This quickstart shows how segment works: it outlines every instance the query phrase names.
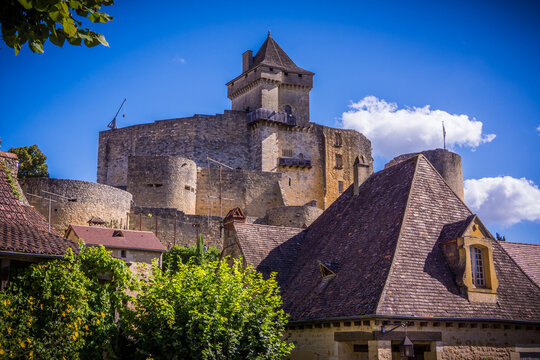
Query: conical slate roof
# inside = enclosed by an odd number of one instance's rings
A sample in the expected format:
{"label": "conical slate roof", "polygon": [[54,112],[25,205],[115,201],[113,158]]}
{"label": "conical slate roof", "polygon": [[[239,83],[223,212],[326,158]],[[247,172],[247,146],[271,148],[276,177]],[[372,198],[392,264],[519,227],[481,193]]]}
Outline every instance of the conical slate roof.
{"label": "conical slate roof", "polygon": [[[472,213],[447,184],[425,157],[419,155],[374,174],[360,188],[359,195],[354,196],[352,186],[339,198],[306,230],[297,256],[281,285],[285,311],[291,315],[291,320],[298,321],[369,315],[452,318],[474,318],[540,321],[540,288],[528,278],[504,250],[497,241],[493,240],[493,259],[499,283],[497,304],[471,303],[460,294],[455,277],[447,264],[439,244],[449,228],[461,228],[460,224],[470,221]],[[321,263],[336,274],[323,279],[320,269]]]}
{"label": "conical slate roof", "polygon": [[271,36],[270,31],[267,38],[255,56],[251,68],[261,65],[277,68],[286,71],[303,74],[309,74],[313,75],[313,73],[298,67],[289,57]]}

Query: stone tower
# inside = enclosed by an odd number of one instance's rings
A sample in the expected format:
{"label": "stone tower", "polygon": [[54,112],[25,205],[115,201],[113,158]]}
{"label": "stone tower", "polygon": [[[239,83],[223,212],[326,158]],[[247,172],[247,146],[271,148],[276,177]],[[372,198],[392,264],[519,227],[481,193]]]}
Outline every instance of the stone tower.
{"label": "stone tower", "polygon": [[232,101],[232,110],[246,111],[257,117],[278,118],[280,122],[286,122],[292,125],[307,126],[310,120],[309,111],[309,93],[313,85],[313,73],[298,67],[281,48],[271,36],[270,31],[267,38],[255,56],[251,50],[246,51],[242,57],[242,74],[226,84],[228,89],[228,96]]}

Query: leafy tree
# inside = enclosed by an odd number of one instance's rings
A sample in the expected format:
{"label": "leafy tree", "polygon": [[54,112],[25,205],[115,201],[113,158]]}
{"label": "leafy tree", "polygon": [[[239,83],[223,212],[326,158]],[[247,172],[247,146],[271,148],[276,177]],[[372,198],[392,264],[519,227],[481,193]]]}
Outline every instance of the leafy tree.
{"label": "leafy tree", "polygon": [[506,240],[505,236],[498,233],[496,233],[496,239],[499,241],[506,241]]}
{"label": "leafy tree", "polygon": [[153,276],[145,284],[135,300],[131,317],[124,318],[141,359],[151,358],[156,360],[169,359],[282,359],[288,356],[293,346],[282,339],[287,317],[281,308],[282,304],[278,286],[274,276],[266,280],[251,267],[243,267],[241,260],[235,260],[231,266],[226,262],[205,262],[197,266],[193,260],[185,264],[178,261],[176,272],[164,272],[157,266],[153,265]]}
{"label": "leafy tree", "polygon": [[164,269],[168,271],[175,272],[177,268],[177,264],[180,263],[186,264],[191,260],[196,264],[201,264],[204,262],[210,262],[218,260],[220,256],[220,250],[215,247],[204,248],[203,238],[200,234],[196,246],[183,247],[178,245],[175,245],[164,254],[163,259]]}
{"label": "leafy tree", "polygon": [[7,151],[17,155],[19,160],[18,178],[41,177],[49,177],[48,168],[45,162],[47,158],[38,147],[39,146],[35,145],[22,147],[12,148]]}
{"label": "leafy tree", "polygon": [[91,359],[102,358],[104,353],[112,355],[119,331],[115,323],[115,312],[124,313],[127,297],[125,290],[131,285],[131,275],[124,262],[113,258],[102,246],[86,248],[82,246],[79,255],[74,255],[71,249],[67,251],[65,258],[32,265],[11,282],[7,290],[0,291],[0,333],[6,335],[0,336],[0,358],[55,359]]}
{"label": "leafy tree", "polygon": [[89,48],[100,44],[108,46],[104,36],[83,26],[82,20],[88,20],[93,23],[105,23],[112,20],[111,16],[103,12],[98,11],[103,6],[113,5],[113,0],[2,0],[2,6],[0,6],[0,18],[2,38],[6,44],[14,50],[16,56],[27,41],[30,48],[34,53],[44,53],[44,44],[47,39],[56,46],[62,47],[65,41],[72,45],[79,45],[83,42]]}

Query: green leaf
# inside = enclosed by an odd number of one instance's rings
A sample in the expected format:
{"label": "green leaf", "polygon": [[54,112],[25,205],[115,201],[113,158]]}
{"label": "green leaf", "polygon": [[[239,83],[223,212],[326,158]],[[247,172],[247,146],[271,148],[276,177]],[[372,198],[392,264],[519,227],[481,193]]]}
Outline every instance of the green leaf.
{"label": "green leaf", "polygon": [[74,45],[78,46],[81,45],[82,41],[83,40],[79,37],[68,37],[66,39],[70,45]]}
{"label": "green leaf", "polygon": [[40,54],[44,52],[43,48],[43,44],[38,40],[33,40],[29,42],[29,45],[31,50],[36,53],[40,53]]}
{"label": "green leaf", "polygon": [[50,34],[49,39],[54,45],[61,47],[63,46],[65,40],[65,36],[63,31],[62,30],[58,30],[53,33]]}
{"label": "green leaf", "polygon": [[28,10],[32,8],[32,0],[18,0],[18,1],[24,8]]}
{"label": "green leaf", "polygon": [[67,36],[69,37],[73,37],[77,33],[77,29],[71,18],[63,18],[62,23],[63,29]]}

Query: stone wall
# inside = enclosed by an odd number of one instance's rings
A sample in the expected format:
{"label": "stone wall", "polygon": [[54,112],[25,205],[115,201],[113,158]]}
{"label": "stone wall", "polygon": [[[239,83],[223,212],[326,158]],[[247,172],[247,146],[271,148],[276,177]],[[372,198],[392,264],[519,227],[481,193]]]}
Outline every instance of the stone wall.
{"label": "stone wall", "polygon": [[[88,220],[95,216],[100,217],[112,227],[122,228],[126,225],[127,215],[130,210],[132,195],[125,191],[106,185],[82,181],[47,178],[29,178],[20,180],[21,186],[28,200],[44,217],[48,220],[48,201],[28,194],[32,194],[51,198],[56,201],[51,203],[51,225],[61,233],[65,233],[70,224],[79,225],[87,225]],[[61,196],[46,194],[44,190]]]}
{"label": "stone wall", "polygon": [[312,222],[322,214],[323,210],[320,209],[314,206],[283,206],[278,208],[268,209],[265,223],[268,225],[292,227],[300,228],[309,226]]}
{"label": "stone wall", "polygon": [[10,172],[12,177],[15,181],[15,185],[20,195],[19,201],[25,205],[29,205],[28,201],[21,187],[19,182],[17,181],[18,173],[18,167],[19,163],[18,158],[16,154],[0,151],[0,161],[4,163]]}
{"label": "stone wall", "polygon": [[131,209],[129,227],[132,230],[152,231],[166,248],[170,246],[177,245],[188,246],[195,245],[197,241],[197,233],[202,234],[205,244],[221,249],[223,244],[221,223],[223,218],[217,216],[191,215],[182,212],[172,208],[162,208],[140,207],[136,206]]}
{"label": "stone wall", "polygon": [[128,159],[128,176],[127,191],[132,194],[134,203],[139,206],[171,208],[175,208],[189,214],[195,214],[196,198],[197,168],[194,161],[176,156],[130,156]]}
{"label": "stone wall", "polygon": [[[324,148],[325,157],[323,166],[325,167],[326,181],[325,185],[326,189],[326,193],[324,199],[325,208],[331,205],[354,181],[353,168],[354,162],[357,156],[362,155],[365,157],[366,161],[370,163],[369,174],[373,174],[373,164],[371,142],[363,135],[353,130],[346,130],[327,127],[321,127],[324,134]],[[337,164],[336,155],[341,156],[341,164]],[[341,193],[339,190],[340,183],[341,181]]]}
{"label": "stone wall", "polygon": [[100,132],[99,139],[97,181],[104,184],[121,187],[127,187],[128,156],[180,156],[193,160],[199,167],[208,167],[207,156],[224,163],[234,168],[251,169],[249,162],[249,138],[245,112],[226,110],[224,114],[210,115],[197,115],[187,118],[156,121],[154,123],[144,124]]}
{"label": "stone wall", "polygon": [[223,168],[221,172],[222,190],[222,207],[219,200],[220,190],[220,172],[218,168],[204,168],[199,171],[197,179],[197,195],[196,214],[215,216],[225,216],[227,211],[235,207],[239,207],[243,209],[248,216],[259,217],[264,217],[268,209],[283,205],[283,202],[278,184],[282,174],[278,173],[243,170],[231,170]]}
{"label": "stone wall", "polygon": [[[416,353],[423,352],[423,359],[430,360],[450,360],[459,359],[482,360],[486,359],[495,360],[503,359],[516,360],[520,358],[519,351],[540,351],[540,326],[534,325],[490,322],[454,321],[414,321],[414,325],[408,327],[408,335],[414,343]],[[289,336],[289,341],[295,342],[295,348],[290,359],[297,360],[315,359],[320,360],[365,359],[373,360],[377,359],[394,360],[401,360],[398,350],[399,342],[405,334],[403,330],[399,329],[393,331],[391,340],[363,340],[352,332],[360,332],[366,335],[374,332],[380,332],[383,322],[379,320],[362,319],[355,321],[332,321],[290,326],[285,334]],[[428,340],[434,334],[440,333],[440,340]],[[363,346],[362,351],[354,351],[354,345]],[[385,323],[386,328],[394,327],[393,322]],[[425,340],[415,340],[416,336]]]}

